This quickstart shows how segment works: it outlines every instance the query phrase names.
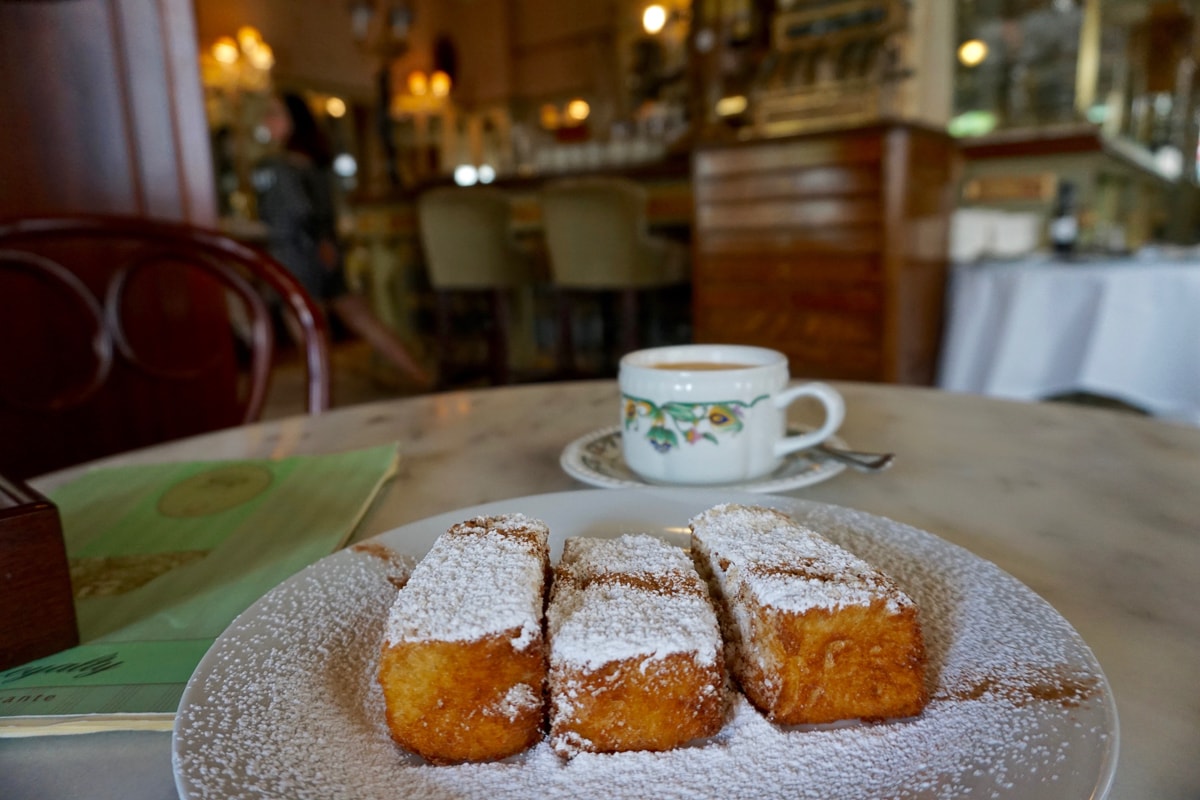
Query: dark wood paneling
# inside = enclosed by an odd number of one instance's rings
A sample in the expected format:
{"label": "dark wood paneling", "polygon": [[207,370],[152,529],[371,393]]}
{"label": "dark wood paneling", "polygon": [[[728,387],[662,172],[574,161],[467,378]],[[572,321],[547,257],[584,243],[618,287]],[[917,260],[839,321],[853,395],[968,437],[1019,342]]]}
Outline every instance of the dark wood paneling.
{"label": "dark wood paneling", "polygon": [[[205,227],[215,226],[217,211],[191,0],[74,0],[70,2],[0,3],[0,107],[6,111],[0,142],[0,219],[62,214],[108,214],[186,222]],[[217,327],[214,321],[225,314],[225,293],[201,281],[175,275],[176,285],[165,297],[143,298],[129,310],[129,321],[165,316],[181,319],[168,336],[149,337],[147,345],[172,347],[170,358],[223,341],[222,358],[200,381],[174,393],[146,389],[144,374],[122,365],[112,383],[117,388],[102,401],[63,412],[37,431],[7,415],[0,418],[8,437],[0,461],[24,476],[126,448],[239,422],[224,400],[237,392],[237,365],[227,326]],[[82,328],[84,349],[88,343],[85,312],[8,271],[1,276],[4,340],[22,344],[0,357],[0,381],[34,392],[72,386],[71,364],[86,363],[65,343]],[[100,247],[86,259],[71,259],[71,267],[98,298],[103,298],[113,272]],[[163,421],[161,409],[202,408],[204,423]],[[58,359],[27,361],[24,354],[60,353]]]}
{"label": "dark wood paneling", "polygon": [[697,340],[765,345],[788,354],[794,376],[931,383],[940,333],[955,158],[954,144],[944,134],[898,125],[700,149],[695,158],[696,222],[693,243],[693,312]]}
{"label": "dark wood paneling", "polygon": [[796,281],[782,284],[771,283],[753,284],[746,282],[713,282],[711,291],[705,292],[697,306],[711,313],[720,309],[736,309],[753,308],[765,311],[789,313],[796,309],[857,313],[877,313],[882,309],[881,292],[878,286],[868,284],[851,285],[841,282],[815,282]]}
{"label": "dark wood paneling", "polygon": [[76,0],[66,3],[0,3],[0,108],[8,109],[0,157],[0,216],[24,216],[63,212],[123,213],[211,225],[216,222],[216,204],[190,0]]}
{"label": "dark wood paneling", "polygon": [[709,308],[702,323],[697,324],[698,335],[705,341],[723,340],[721,336],[735,336],[730,341],[748,344],[761,344],[779,349],[824,345],[830,348],[847,344],[870,346],[878,346],[881,333],[881,316],[877,313],[846,313],[839,310],[823,311],[792,307],[782,314],[780,308],[752,307],[727,307]]}
{"label": "dark wood paneling", "polygon": [[699,181],[718,176],[756,173],[810,167],[872,163],[881,160],[883,151],[878,133],[872,130],[835,135],[813,136],[787,140],[748,143],[723,149],[706,149],[701,152],[695,163],[695,177]]}
{"label": "dark wood paneling", "polygon": [[1033,133],[1022,131],[1016,134],[1001,134],[962,140],[961,151],[965,159],[981,159],[1011,157],[1030,157],[1075,154],[1085,152],[1098,152],[1104,148],[1099,128],[1094,125],[1088,124],[1056,133],[1038,130]]}
{"label": "dark wood paneling", "polygon": [[694,238],[693,247],[698,258],[722,255],[750,256],[754,257],[779,256],[794,258],[821,255],[875,255],[882,249],[882,238],[879,225],[860,225],[820,229],[798,230],[707,230]]}
{"label": "dark wood paneling", "polygon": [[729,228],[736,229],[827,228],[838,226],[873,226],[879,224],[881,211],[879,204],[874,198],[823,198],[813,199],[798,197],[739,203],[710,203],[707,198],[696,203],[696,230]]}
{"label": "dark wood paneling", "polygon": [[936,376],[937,362],[943,327],[943,311],[946,283],[945,264],[922,262],[907,260],[904,265],[902,278],[896,282],[897,303],[895,312],[898,316],[897,373],[906,376],[922,376],[925,382],[932,382]]}
{"label": "dark wood paneling", "polygon": [[839,256],[812,252],[801,260],[786,252],[755,254],[739,252],[728,254],[713,254],[696,262],[693,269],[693,280],[702,283],[716,283],[726,279],[735,279],[740,283],[760,285],[769,284],[836,282],[841,285],[860,283],[877,289],[881,276],[879,261],[869,256]]}
{"label": "dark wood paneling", "polygon": [[[263,292],[277,296],[305,332],[304,350],[310,378],[308,407],[316,412],[328,406],[328,380],[324,328],[321,313],[286,269],[256,250],[207,230],[134,218],[54,216],[43,220],[0,221],[0,340],[8,344],[0,350],[0,473],[19,479],[116,452],[258,419],[270,376],[272,322]],[[242,311],[229,319],[231,307]]]}
{"label": "dark wood paneling", "polygon": [[810,198],[855,195],[877,196],[880,189],[880,177],[877,169],[870,167],[845,167],[834,166],[802,169],[788,169],[765,174],[758,173],[706,180],[702,193],[711,202],[740,202],[785,197],[803,196]]}

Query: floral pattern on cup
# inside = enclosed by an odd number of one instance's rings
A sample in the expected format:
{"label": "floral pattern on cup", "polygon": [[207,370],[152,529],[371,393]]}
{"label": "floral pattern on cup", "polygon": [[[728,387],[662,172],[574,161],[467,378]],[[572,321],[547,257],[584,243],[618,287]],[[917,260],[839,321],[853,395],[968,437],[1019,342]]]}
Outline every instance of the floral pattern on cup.
{"label": "floral pattern on cup", "polygon": [[719,446],[721,437],[736,436],[742,429],[744,411],[769,397],[764,394],[751,401],[671,402],[660,405],[646,399],[622,395],[624,402],[624,430],[641,432],[642,420],[649,420],[650,427],[645,436],[652,447],[661,454],[680,446],[680,440],[693,445],[705,440]]}

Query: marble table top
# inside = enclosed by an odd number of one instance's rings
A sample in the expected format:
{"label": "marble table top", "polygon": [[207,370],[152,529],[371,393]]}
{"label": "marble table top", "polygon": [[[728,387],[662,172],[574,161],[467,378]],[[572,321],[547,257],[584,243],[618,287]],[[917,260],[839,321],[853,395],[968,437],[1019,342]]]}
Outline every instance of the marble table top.
{"label": "marble table top", "polygon": [[[1200,662],[1200,617],[1193,599],[1200,570],[1200,520],[1195,492],[1200,474],[1200,429],[1099,409],[1008,401],[915,388],[837,382],[847,401],[847,417],[839,435],[854,449],[895,451],[899,459],[888,472],[872,475],[846,471],[824,483],[789,492],[798,497],[853,507],[930,531],[995,563],[1043,596],[1075,627],[1096,654],[1113,688],[1120,717],[1120,753],[1112,798],[1196,798],[1200,792],[1200,701],[1194,682]],[[211,434],[109,459],[105,463],[282,456],[335,451],[395,440],[400,443],[400,471],[355,536],[362,539],[419,518],[487,501],[583,487],[558,467],[565,443],[618,419],[615,381],[548,384],[439,394],[335,410],[319,417],[297,417]],[[108,733],[83,736],[0,740],[0,794],[7,798],[89,796],[174,797],[167,734]],[[80,470],[68,470],[34,482],[43,491],[67,481]],[[120,763],[100,780],[92,766]],[[794,406],[793,421],[807,422],[803,405]]]}

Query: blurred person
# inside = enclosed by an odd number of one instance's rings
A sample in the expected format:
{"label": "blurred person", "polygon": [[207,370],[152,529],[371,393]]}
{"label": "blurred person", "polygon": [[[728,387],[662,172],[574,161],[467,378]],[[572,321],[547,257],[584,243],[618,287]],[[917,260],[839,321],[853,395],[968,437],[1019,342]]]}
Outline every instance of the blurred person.
{"label": "blurred person", "polygon": [[294,93],[270,97],[262,122],[277,150],[257,164],[254,175],[259,216],[268,229],[268,251],[295,276],[315,300],[333,312],[348,329],[368,342],[372,348],[422,389],[430,387],[434,380],[409,352],[402,340],[375,316],[364,297],[349,290],[344,275],[342,254],[337,240],[336,215],[331,168],[333,154],[325,136],[304,99]]}

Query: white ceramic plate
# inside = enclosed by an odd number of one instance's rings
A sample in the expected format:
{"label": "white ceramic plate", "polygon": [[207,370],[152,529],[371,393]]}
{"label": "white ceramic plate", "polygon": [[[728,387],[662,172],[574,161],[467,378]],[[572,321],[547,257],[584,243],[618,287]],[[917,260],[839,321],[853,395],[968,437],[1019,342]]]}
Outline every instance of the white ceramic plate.
{"label": "white ceramic plate", "polygon": [[[217,640],[192,677],[179,709],[173,740],[173,764],[181,798],[200,798],[513,798],[752,797],[825,798],[917,797],[1100,798],[1108,792],[1115,768],[1118,743],[1117,715],[1110,688],[1092,653],[1066,621],[1032,591],[993,565],[926,532],[861,512],[788,498],[707,490],[648,489],[612,492],[585,490],[498,501],[415,522],[327,558],[283,583],[248,610]],[[682,544],[691,515],[721,501],[768,504],[783,509],[890,573],[920,606],[929,659],[931,700],[922,715],[901,721],[784,729],[771,725],[739,696],[720,735],[668,753],[584,754],[564,763],[544,743],[501,763],[431,766],[393,746],[383,724],[383,701],[373,680],[386,612],[409,567],[398,554],[420,557],[448,525],[480,513],[523,512],[550,524],[555,559],[566,536],[648,531]]]}
{"label": "white ceramic plate", "polygon": [[[621,426],[615,425],[594,431],[569,443],[560,457],[560,465],[565,472],[580,481],[600,488],[617,489],[642,488],[653,485],[630,470],[623,458],[621,443]],[[785,456],[783,464],[770,474],[754,481],[708,488],[713,489],[769,493],[787,491],[822,482],[842,472],[846,467],[814,450],[805,450]],[[829,437],[828,444],[834,447],[845,448],[845,443],[837,437]],[[789,431],[794,434],[806,430],[792,425]]]}

